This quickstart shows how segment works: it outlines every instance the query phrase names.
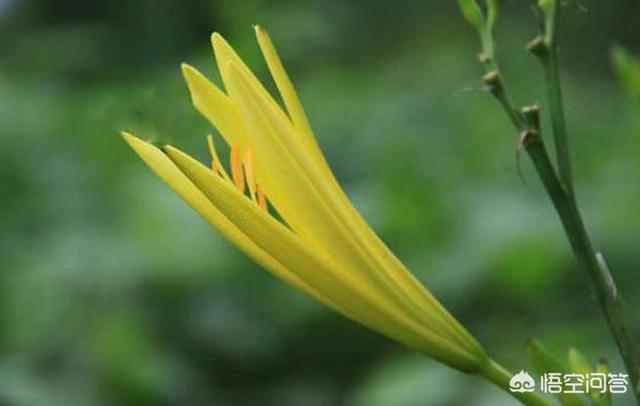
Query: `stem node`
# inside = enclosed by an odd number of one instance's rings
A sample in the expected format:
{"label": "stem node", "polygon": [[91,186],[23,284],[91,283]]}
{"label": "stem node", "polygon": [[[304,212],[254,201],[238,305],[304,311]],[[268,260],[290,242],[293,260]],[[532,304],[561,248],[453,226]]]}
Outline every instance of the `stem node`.
{"label": "stem node", "polygon": [[538,57],[542,59],[548,56],[548,45],[545,40],[545,39],[541,34],[532,40],[527,44],[527,50]]}

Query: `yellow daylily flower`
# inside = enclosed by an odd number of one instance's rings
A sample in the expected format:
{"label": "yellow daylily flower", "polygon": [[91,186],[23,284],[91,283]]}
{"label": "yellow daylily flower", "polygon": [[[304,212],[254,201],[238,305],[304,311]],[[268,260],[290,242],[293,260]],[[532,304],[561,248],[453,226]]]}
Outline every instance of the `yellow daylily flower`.
{"label": "yellow daylily flower", "polygon": [[[483,349],[464,327],[427,291],[393,254],[359,214],[338,183],[319,148],[299,99],[268,34],[256,26],[258,42],[285,107],[279,105],[224,39],[216,32],[212,37],[213,48],[225,89],[220,89],[189,64],[181,67],[195,108],[211,122],[230,148],[230,171],[226,170],[218,157],[212,136],[207,137],[212,163],[206,166],[171,145],[159,148],[129,133],[122,134],[130,146],[156,174],[205,219],[249,257],[276,276],[341,314],[456,369],[474,373],[494,367]],[[276,210],[281,220],[272,215]]]}

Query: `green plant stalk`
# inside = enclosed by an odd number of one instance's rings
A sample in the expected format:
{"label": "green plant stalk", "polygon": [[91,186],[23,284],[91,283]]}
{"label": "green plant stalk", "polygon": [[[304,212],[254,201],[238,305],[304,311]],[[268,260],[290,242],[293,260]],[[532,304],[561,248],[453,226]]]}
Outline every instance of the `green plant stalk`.
{"label": "green plant stalk", "polygon": [[[603,311],[609,327],[629,375],[632,391],[640,405],[640,362],[639,353],[625,325],[622,309],[622,304],[614,281],[607,269],[599,264],[597,255],[587,233],[573,194],[557,175],[541,137],[538,124],[532,125],[515,106],[504,85],[497,64],[493,59],[483,63],[487,72],[483,77],[491,92],[500,103],[514,126],[522,136],[523,145],[531,159],[559,216],[579,266],[586,271],[594,287],[599,304]],[[536,40],[532,43],[535,49]]]}
{"label": "green plant stalk", "polygon": [[506,91],[504,83],[497,65],[496,63],[485,64],[487,71],[483,78],[484,83],[487,85],[490,91],[500,103],[513,125],[521,131],[526,130],[526,120],[516,107],[514,102]]}
{"label": "green plant stalk", "polygon": [[598,301],[614,338],[629,375],[631,387],[638,403],[640,404],[640,384],[638,380],[640,373],[640,361],[636,347],[625,325],[620,297],[614,282],[606,267],[600,265],[597,252],[593,248],[574,198],[562,184],[557,177],[542,140],[537,132],[529,132],[524,138],[524,145],[561,220],[564,229],[580,267],[586,270],[595,288]]}
{"label": "green plant stalk", "polygon": [[549,108],[553,136],[555,143],[557,165],[560,179],[566,187],[569,193],[573,196],[573,178],[568,138],[564,110],[563,98],[560,83],[557,46],[552,44],[540,59],[543,67],[543,73]]}
{"label": "green plant stalk", "polygon": [[[640,403],[640,361],[638,350],[625,326],[621,301],[614,281],[603,258],[594,249],[587,232],[575,199],[570,155],[558,61],[558,24],[560,9],[560,1],[552,1],[550,7],[542,11],[545,15],[545,27],[544,37],[535,39],[528,47],[538,57],[542,65],[558,165],[558,177],[554,172],[541,139],[534,143],[539,145],[533,149],[534,155],[527,149],[561,220],[575,256],[581,268],[585,269],[594,285],[597,297],[629,375],[632,390],[639,405]],[[534,130],[539,134],[539,127]]]}
{"label": "green plant stalk", "polygon": [[534,392],[527,392],[523,393],[517,392],[512,392],[510,389],[510,381],[513,375],[500,365],[493,360],[489,360],[484,369],[479,373],[488,380],[526,405],[531,406],[552,406],[551,402],[538,394]]}
{"label": "green plant stalk", "polygon": [[587,233],[574,197],[571,166],[558,65],[557,48],[557,23],[560,3],[556,0],[539,3],[545,15],[545,36],[536,38],[529,46],[530,51],[539,56],[543,63],[545,80],[549,101],[557,156],[559,177],[550,159],[540,135],[539,120],[537,110],[532,121],[531,116],[521,113],[506,90],[495,56],[495,46],[493,38],[493,23],[484,29],[476,27],[481,37],[482,49],[480,60],[485,69],[484,81],[492,93],[500,103],[514,126],[520,132],[522,144],[530,157],[559,216],[579,266],[585,269],[594,286],[598,300],[630,377],[632,390],[640,406],[640,361],[636,347],[625,326],[622,309],[622,304],[614,281],[605,264],[595,251]]}
{"label": "green plant stalk", "polygon": [[569,146],[560,78],[558,59],[558,24],[560,9],[560,0],[554,0],[542,11],[545,16],[544,26],[545,30],[544,37],[534,40],[530,46],[530,50],[539,58],[543,68],[545,86],[551,119],[552,129],[555,144],[557,165],[560,179],[572,196],[574,195],[573,186],[573,179]]}

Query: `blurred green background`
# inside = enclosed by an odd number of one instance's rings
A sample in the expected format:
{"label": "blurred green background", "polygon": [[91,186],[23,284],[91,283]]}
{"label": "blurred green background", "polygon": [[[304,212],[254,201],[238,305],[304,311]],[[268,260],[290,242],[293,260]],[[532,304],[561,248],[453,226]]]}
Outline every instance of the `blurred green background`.
{"label": "blurred green background", "polygon": [[[573,344],[593,360],[607,356],[616,372],[622,368],[585,277],[578,271],[551,206],[528,162],[524,159],[524,181],[517,176],[515,160],[516,137],[499,107],[480,86],[476,35],[463,22],[453,1],[173,1],[0,0],[0,381],[0,403],[15,405],[142,405],[146,404],[293,405],[511,405],[514,401],[487,384],[428,360],[344,319],[269,276],[222,239],[150,173],[117,134],[128,129],[155,141],[176,143],[204,159],[208,123],[193,110],[178,65],[185,60],[217,78],[208,40],[212,31],[221,31],[264,80],[268,77],[250,26],[258,22],[269,30],[297,86],[322,147],[348,194],[393,250],[494,355],[513,371],[530,367],[522,348],[526,337],[538,337],[560,356]],[[564,6],[561,58],[579,199],[596,244],[606,255],[627,303],[635,333],[639,327],[640,208],[640,111],[615,79],[608,52],[615,42],[637,52],[640,47],[640,2],[582,0]],[[504,0],[499,32],[503,68],[520,104],[542,100],[538,62],[524,52],[524,44],[537,33],[530,1]],[[617,396],[618,404],[631,401]]]}

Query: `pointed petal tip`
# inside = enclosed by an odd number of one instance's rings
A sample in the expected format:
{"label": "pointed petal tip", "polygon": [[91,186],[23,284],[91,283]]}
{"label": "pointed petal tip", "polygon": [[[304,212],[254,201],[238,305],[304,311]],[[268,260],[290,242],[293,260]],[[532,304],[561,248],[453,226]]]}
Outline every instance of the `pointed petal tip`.
{"label": "pointed petal tip", "polygon": [[134,152],[146,161],[147,159],[144,157],[148,157],[158,152],[159,152],[157,147],[151,143],[144,140],[128,132],[122,130],[121,135],[125,141]]}
{"label": "pointed petal tip", "polygon": [[[165,145],[162,149],[164,154],[179,167],[184,169],[186,167],[194,166],[199,166],[204,167],[200,162],[185,152],[177,148],[170,145]],[[205,168],[208,170],[210,168]]]}
{"label": "pointed petal tip", "polygon": [[214,32],[211,37],[211,42],[216,59],[219,64],[221,59],[226,59],[230,55],[235,55],[235,52],[233,48],[225,38],[218,32]]}
{"label": "pointed petal tip", "polygon": [[167,144],[166,144],[161,147],[161,149],[162,151],[168,154],[169,154],[172,152],[179,151],[179,150],[171,145]]}
{"label": "pointed petal tip", "polygon": [[255,32],[258,39],[259,40],[264,37],[269,38],[269,36],[268,31],[258,24],[257,23],[254,27]]}
{"label": "pointed petal tip", "polygon": [[183,76],[189,85],[191,78],[192,80],[193,76],[197,75],[199,72],[197,69],[190,65],[186,63],[182,63],[181,66],[181,71],[183,75]]}
{"label": "pointed petal tip", "polygon": [[120,134],[123,138],[134,150],[138,151],[139,148],[149,148],[149,147],[163,151],[165,151],[172,146],[168,145],[170,144],[166,144],[161,146],[154,145],[154,143],[145,140],[129,132],[125,131],[121,131]]}
{"label": "pointed petal tip", "polygon": [[224,43],[226,43],[226,41],[222,35],[218,32],[216,31],[211,34],[211,41],[214,47],[215,47]]}
{"label": "pointed petal tip", "polygon": [[221,34],[215,31],[211,36],[211,43],[216,60],[220,69],[220,64],[226,51],[230,48],[230,46]]}
{"label": "pointed petal tip", "polygon": [[134,143],[143,142],[145,142],[131,133],[126,131],[121,131],[120,134],[123,139],[132,147]]}

